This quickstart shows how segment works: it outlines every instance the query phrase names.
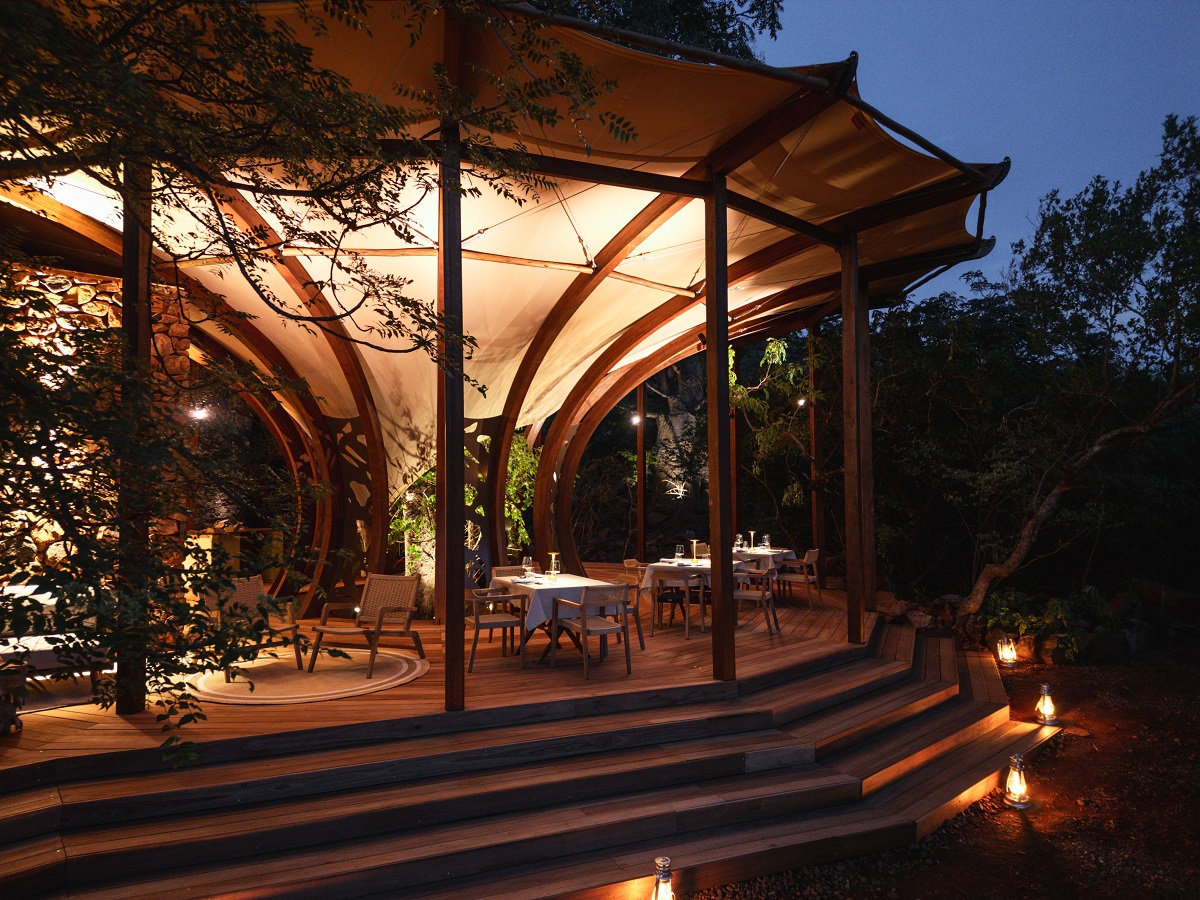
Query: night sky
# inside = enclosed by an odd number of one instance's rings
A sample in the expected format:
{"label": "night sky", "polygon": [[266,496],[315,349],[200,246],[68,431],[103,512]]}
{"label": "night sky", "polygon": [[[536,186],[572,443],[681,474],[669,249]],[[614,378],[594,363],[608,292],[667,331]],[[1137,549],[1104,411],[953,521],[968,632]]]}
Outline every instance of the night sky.
{"label": "night sky", "polygon": [[[1013,170],[989,198],[985,234],[999,240],[991,256],[973,265],[994,276],[1008,267],[1010,243],[1031,233],[1040,198],[1056,187],[1067,196],[1078,192],[1097,174],[1128,183],[1154,163],[1161,146],[1161,124],[1167,114],[1200,115],[1200,2],[1196,0],[992,0],[785,0],[784,28],[776,41],[764,40],[758,46],[767,63],[783,66],[835,61],[859,51],[858,81],[863,98],[893,118],[967,162],[995,162],[1009,155]],[[918,293],[958,288],[962,265]]]}

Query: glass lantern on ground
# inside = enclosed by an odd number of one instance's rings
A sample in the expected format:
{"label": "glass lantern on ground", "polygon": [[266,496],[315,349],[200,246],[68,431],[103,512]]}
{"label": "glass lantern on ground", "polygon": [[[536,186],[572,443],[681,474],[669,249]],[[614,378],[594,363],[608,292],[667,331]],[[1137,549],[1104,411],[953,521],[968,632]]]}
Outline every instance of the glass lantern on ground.
{"label": "glass lantern on ground", "polygon": [[1009,668],[1015,667],[1017,663],[1017,658],[1016,645],[1011,636],[1006,634],[999,639],[997,646],[997,653],[999,665]]}
{"label": "glass lantern on ground", "polygon": [[1047,681],[1040,684],[1040,695],[1035,708],[1037,720],[1042,725],[1056,725],[1060,723],[1056,713],[1056,709],[1050,692],[1051,686]]}
{"label": "glass lantern on ground", "polygon": [[1010,765],[1004,797],[1005,804],[1014,809],[1025,809],[1030,807],[1032,803],[1028,794],[1023,755],[1017,752],[1010,757]]}
{"label": "glass lantern on ground", "polygon": [[672,889],[672,875],[670,859],[664,856],[655,858],[655,870],[654,881],[650,900],[674,900],[674,895]]}

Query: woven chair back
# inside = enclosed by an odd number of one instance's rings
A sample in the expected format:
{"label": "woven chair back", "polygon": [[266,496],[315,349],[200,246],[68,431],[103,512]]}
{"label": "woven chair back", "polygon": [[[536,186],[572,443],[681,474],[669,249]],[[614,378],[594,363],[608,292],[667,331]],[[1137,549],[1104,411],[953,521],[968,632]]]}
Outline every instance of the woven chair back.
{"label": "woven chair back", "polygon": [[627,603],[628,599],[629,585],[615,585],[601,586],[588,586],[583,589],[581,600],[581,605],[585,607],[594,606],[604,606]]}
{"label": "woven chair back", "polygon": [[491,570],[491,576],[493,580],[499,577],[507,578],[520,577],[524,575],[524,569],[520,566],[494,566]]}
{"label": "woven chair back", "polygon": [[402,623],[407,628],[416,612],[417,592],[419,575],[388,575],[372,573],[367,576],[359,606],[358,621],[360,625],[373,625],[377,618],[379,610],[383,608],[403,606],[410,607],[407,612],[387,614],[384,621],[388,623]]}

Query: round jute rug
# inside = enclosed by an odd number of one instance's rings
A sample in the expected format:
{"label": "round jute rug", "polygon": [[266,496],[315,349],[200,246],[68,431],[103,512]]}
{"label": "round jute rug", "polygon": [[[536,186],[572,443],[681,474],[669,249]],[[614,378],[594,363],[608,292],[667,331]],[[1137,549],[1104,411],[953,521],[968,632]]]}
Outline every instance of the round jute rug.
{"label": "round jute rug", "polygon": [[380,650],[377,655],[372,678],[366,678],[369,650],[347,650],[349,659],[322,655],[313,674],[297,669],[292,653],[274,658],[267,655],[238,667],[243,674],[227,683],[222,671],[207,672],[189,677],[188,682],[197,698],[202,701],[241,705],[271,705],[315,702],[355,696],[392,688],[414,680],[429,670],[428,660],[416,658],[415,653],[397,650]]}

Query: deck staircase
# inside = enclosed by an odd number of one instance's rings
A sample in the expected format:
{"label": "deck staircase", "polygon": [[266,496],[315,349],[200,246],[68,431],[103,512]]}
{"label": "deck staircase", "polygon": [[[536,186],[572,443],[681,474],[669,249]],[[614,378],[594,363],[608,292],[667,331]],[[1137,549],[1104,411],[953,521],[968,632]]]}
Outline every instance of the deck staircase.
{"label": "deck staircase", "polygon": [[1010,753],[1031,751],[1055,730],[1010,720],[1007,700],[990,655],[956,652],[952,640],[876,622],[870,643],[706,690],[633,692],[574,707],[530,705],[441,718],[403,729],[363,731],[351,744],[303,747],[266,737],[211,754],[206,765],[169,771],[143,757],[114,757],[104,777],[68,766],[7,772],[8,793],[0,795],[0,880],[7,896],[134,897],[213,897],[594,898],[624,896],[650,874],[654,856],[669,855],[676,869],[676,893],[913,842],[997,785]]}

